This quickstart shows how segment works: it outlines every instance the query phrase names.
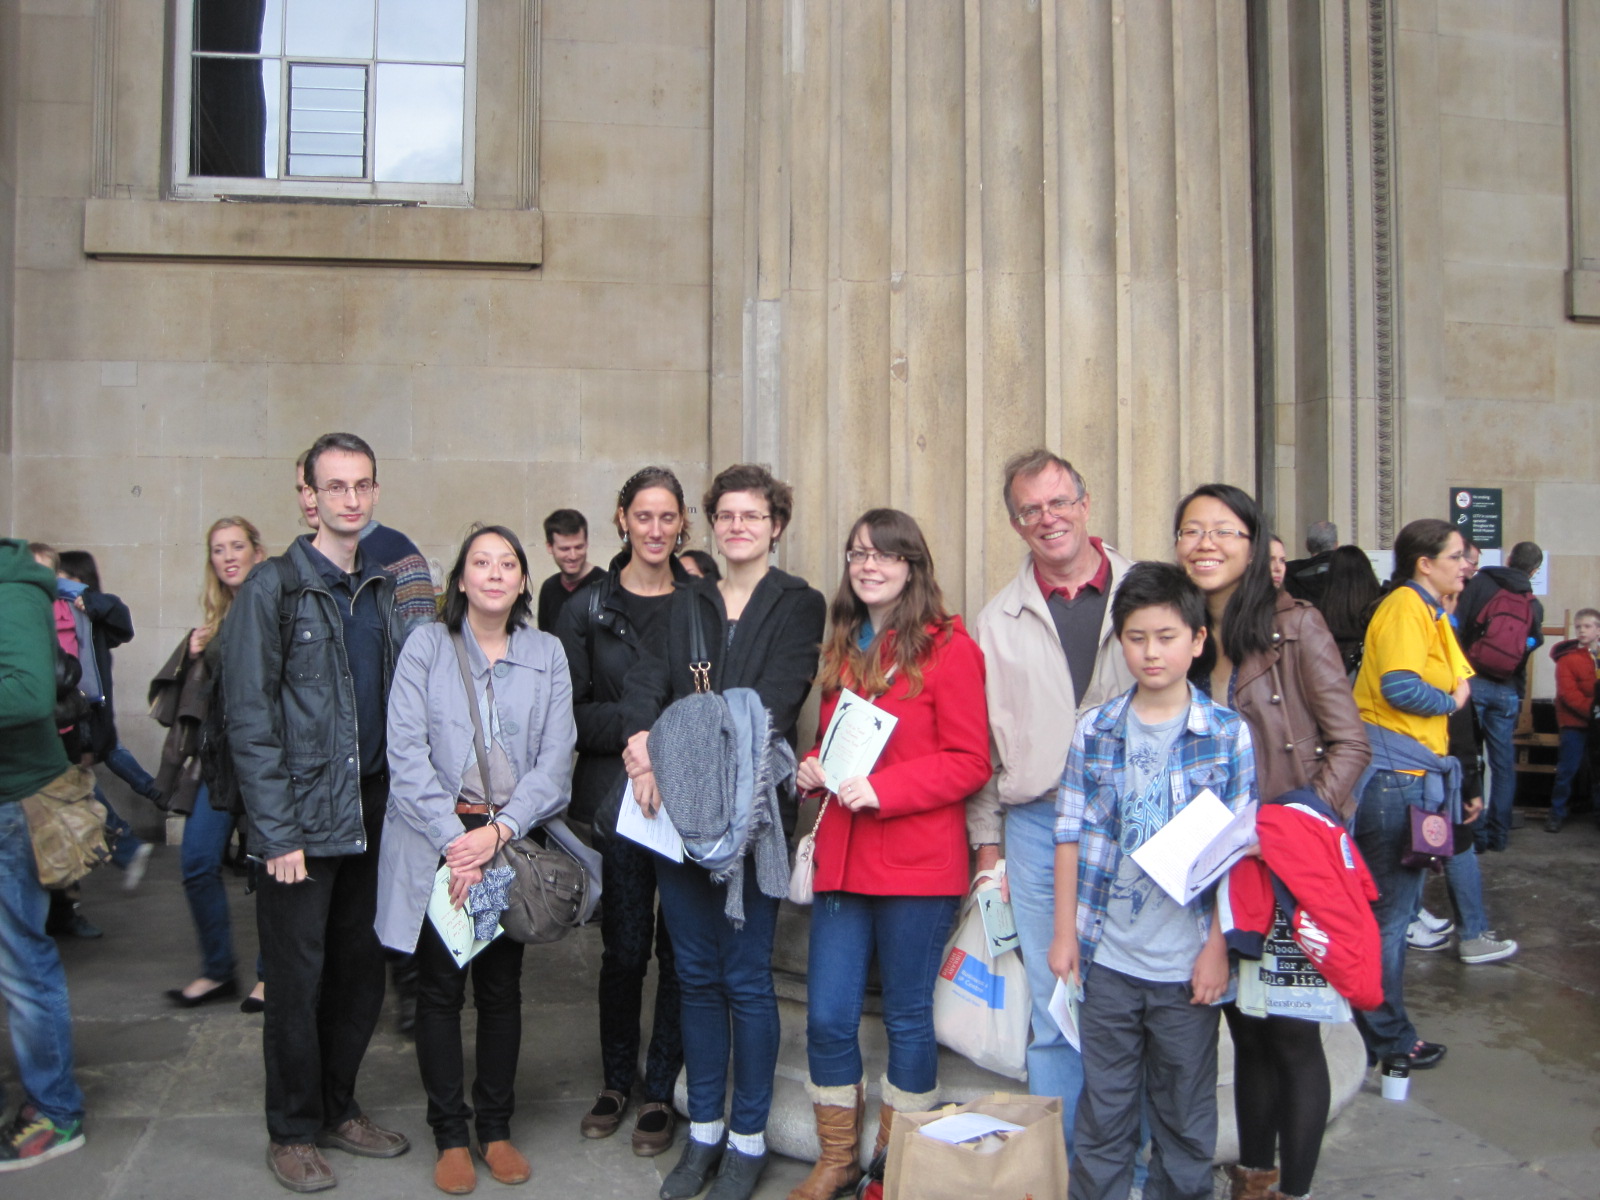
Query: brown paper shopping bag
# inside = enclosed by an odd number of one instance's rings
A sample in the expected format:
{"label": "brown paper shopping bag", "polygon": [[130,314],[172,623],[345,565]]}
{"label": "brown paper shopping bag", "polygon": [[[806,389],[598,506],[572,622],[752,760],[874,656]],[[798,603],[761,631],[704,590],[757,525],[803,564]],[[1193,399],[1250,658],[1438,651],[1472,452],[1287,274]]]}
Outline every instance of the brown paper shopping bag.
{"label": "brown paper shopping bag", "polygon": [[[1068,1166],[1062,1123],[1061,1099],[997,1092],[968,1104],[928,1113],[897,1114],[891,1131],[883,1200],[1062,1200],[1067,1194]],[[977,1112],[1025,1127],[996,1146],[993,1137],[978,1143],[948,1144],[922,1135],[921,1127],[948,1114]]]}

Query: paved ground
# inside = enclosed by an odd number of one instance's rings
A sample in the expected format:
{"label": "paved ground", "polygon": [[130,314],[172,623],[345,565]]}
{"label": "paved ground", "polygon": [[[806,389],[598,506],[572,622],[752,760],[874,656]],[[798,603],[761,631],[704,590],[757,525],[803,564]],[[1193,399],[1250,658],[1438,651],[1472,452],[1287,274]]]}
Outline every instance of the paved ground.
{"label": "paved ground", "polygon": [[[1423,1035],[1451,1046],[1441,1068],[1415,1076],[1408,1103],[1384,1102],[1371,1083],[1330,1129],[1316,1188],[1320,1200],[1409,1200],[1600,1197],[1600,833],[1587,819],[1555,838],[1542,832],[1536,812],[1508,852],[1484,860],[1491,920],[1525,947],[1510,963],[1466,968],[1450,954],[1413,955],[1407,987]],[[230,1005],[180,1013],[167,1005],[161,992],[190,978],[196,957],[173,848],[158,847],[149,876],[137,894],[125,895],[115,872],[101,872],[86,882],[86,911],[106,930],[104,940],[64,944],[77,1030],[78,1069],[89,1099],[88,1146],[63,1160],[3,1179],[5,1200],[174,1200],[284,1196],[263,1167],[259,1017],[246,1017]],[[632,1157],[625,1136],[596,1142],[578,1137],[578,1121],[598,1085],[593,986],[599,955],[598,932],[585,931],[554,947],[529,950],[525,977],[526,1019],[515,1134],[534,1165],[533,1181],[517,1194],[528,1197],[651,1198],[676,1152],[654,1161]],[[411,1044],[396,1033],[391,1010],[368,1056],[359,1095],[378,1121],[406,1131],[418,1148],[402,1159],[376,1163],[331,1153],[343,1197],[433,1197],[423,1101]],[[758,1196],[778,1200],[804,1175],[804,1165],[780,1159],[769,1170]],[[253,920],[240,884],[233,880],[236,932],[244,962],[254,958]],[[15,1073],[7,1039],[0,1050],[0,1079],[15,1104]],[[500,1188],[482,1174],[479,1192],[494,1195]],[[1437,911],[1445,903],[1435,883],[1429,897]]]}

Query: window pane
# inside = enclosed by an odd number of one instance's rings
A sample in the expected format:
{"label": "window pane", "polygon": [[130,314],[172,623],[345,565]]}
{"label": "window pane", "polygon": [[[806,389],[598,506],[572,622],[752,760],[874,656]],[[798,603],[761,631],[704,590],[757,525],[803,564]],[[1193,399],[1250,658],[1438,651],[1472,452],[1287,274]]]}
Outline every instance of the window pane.
{"label": "window pane", "polygon": [[466,0],[378,0],[378,58],[388,61],[396,60],[460,64],[464,62],[466,38]]}
{"label": "window pane", "polygon": [[374,0],[288,0],[287,54],[340,58],[372,58],[374,45]]}
{"label": "window pane", "polygon": [[462,179],[464,68],[454,67],[379,64],[378,70],[374,148],[374,178],[381,181],[459,183]]}
{"label": "window pane", "polygon": [[277,178],[277,166],[280,63],[248,59],[219,59],[196,56],[193,60],[190,165],[190,174],[248,178]]}
{"label": "window pane", "polygon": [[343,178],[361,178],[363,174],[363,164],[360,158],[328,156],[291,155],[289,159],[289,172],[291,176],[329,176]]}
{"label": "window pane", "polygon": [[366,175],[366,68],[357,67],[309,65],[291,64],[289,159],[291,175],[325,175],[360,178]]}
{"label": "window pane", "polygon": [[194,50],[225,53],[274,54],[281,52],[282,0],[194,0]]}

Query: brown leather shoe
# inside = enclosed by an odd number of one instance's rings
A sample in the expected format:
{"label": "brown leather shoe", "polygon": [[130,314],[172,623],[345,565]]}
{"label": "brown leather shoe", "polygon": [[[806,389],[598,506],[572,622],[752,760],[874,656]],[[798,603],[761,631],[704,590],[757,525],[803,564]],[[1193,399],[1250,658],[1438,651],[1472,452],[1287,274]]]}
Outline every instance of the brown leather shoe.
{"label": "brown leather shoe", "polygon": [[531,1177],[531,1167],[525,1156],[519,1152],[509,1140],[495,1140],[482,1145],[480,1152],[494,1179],[501,1184],[514,1185],[526,1182]]}
{"label": "brown leather shoe", "polygon": [[476,1175],[470,1152],[466,1147],[453,1147],[439,1151],[433,1174],[434,1185],[439,1190],[450,1195],[465,1195],[474,1191],[476,1184]]}
{"label": "brown leather shoe", "polygon": [[314,1146],[302,1143],[286,1144],[270,1143],[267,1153],[267,1162],[273,1175],[282,1186],[294,1192],[307,1193],[329,1189],[336,1186],[337,1180],[327,1162]]}
{"label": "brown leather shoe", "polygon": [[674,1139],[676,1117],[670,1105],[659,1102],[647,1102],[640,1107],[631,1137],[632,1151],[638,1157],[652,1157],[658,1155],[670,1148]]}
{"label": "brown leather shoe", "polygon": [[358,1156],[376,1158],[392,1158],[406,1153],[410,1147],[408,1139],[402,1134],[377,1127],[366,1115],[360,1115],[330,1130],[324,1130],[316,1136],[316,1145],[326,1148],[336,1148]]}
{"label": "brown leather shoe", "polygon": [[580,1121],[580,1131],[585,1138],[602,1138],[610,1136],[619,1128],[628,1103],[628,1096],[615,1090],[605,1089],[598,1093],[595,1103]]}

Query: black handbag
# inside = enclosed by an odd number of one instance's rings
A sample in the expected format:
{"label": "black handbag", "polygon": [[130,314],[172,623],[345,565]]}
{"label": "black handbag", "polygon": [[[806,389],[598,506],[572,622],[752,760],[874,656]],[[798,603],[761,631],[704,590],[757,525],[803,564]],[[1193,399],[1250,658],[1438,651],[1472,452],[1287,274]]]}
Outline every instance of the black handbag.
{"label": "black handbag", "polygon": [[[534,829],[526,836],[512,840],[496,852],[488,865],[511,868],[515,876],[507,892],[508,908],[501,913],[500,923],[507,937],[522,944],[544,944],[562,939],[570,929],[578,927],[592,913],[594,884],[586,865],[569,846],[543,829]],[[466,690],[474,734],[474,744],[485,794],[493,809],[490,771],[481,716],[461,633],[453,631],[451,638]],[[491,677],[488,696],[493,697]]]}

